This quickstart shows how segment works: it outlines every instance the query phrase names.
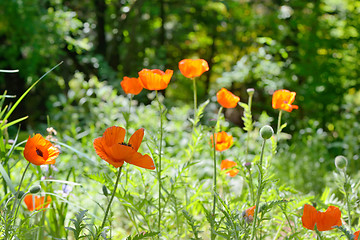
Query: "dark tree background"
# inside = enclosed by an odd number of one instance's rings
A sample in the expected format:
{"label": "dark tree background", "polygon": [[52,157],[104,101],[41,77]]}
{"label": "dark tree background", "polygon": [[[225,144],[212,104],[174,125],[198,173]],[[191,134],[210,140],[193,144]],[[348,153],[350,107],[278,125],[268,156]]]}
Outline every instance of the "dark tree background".
{"label": "dark tree background", "polygon": [[[186,58],[202,58],[208,61],[210,69],[199,81],[199,97],[204,99],[224,85],[246,101],[246,88],[251,87],[256,88],[255,107],[271,109],[269,94],[279,88],[286,88],[297,92],[296,104],[300,105],[300,110],[296,112],[299,126],[303,127],[312,121],[316,121],[325,129],[334,122],[343,109],[345,103],[345,96],[358,91],[359,87],[359,4],[356,0],[343,1],[339,0],[329,1],[316,0],[311,2],[298,0],[287,1],[189,0],[18,0],[9,1],[2,0],[0,4],[0,69],[20,69],[18,74],[0,74],[0,89],[14,95],[20,96],[36,79],[60,61],[65,61],[31,93],[31,102],[23,101],[20,110],[13,117],[31,113],[33,117],[26,124],[34,125],[36,120],[45,121],[44,117],[52,106],[49,102],[49,96],[67,92],[69,88],[68,84],[76,72],[83,72],[85,81],[93,75],[120,89],[119,83],[123,76],[135,77],[142,68],[174,69],[175,73],[171,86],[164,92],[173,104],[192,101],[191,82],[181,76],[177,70],[177,65],[180,60]],[[146,102],[144,93],[139,99]]]}

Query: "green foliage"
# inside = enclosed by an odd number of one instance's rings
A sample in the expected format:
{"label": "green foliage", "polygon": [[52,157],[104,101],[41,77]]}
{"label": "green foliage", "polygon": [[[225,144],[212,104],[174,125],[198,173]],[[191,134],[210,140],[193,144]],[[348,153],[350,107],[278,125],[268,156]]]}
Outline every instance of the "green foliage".
{"label": "green foliage", "polygon": [[200,234],[199,228],[200,226],[196,224],[194,219],[193,216],[190,215],[186,210],[182,210],[182,212],[187,221],[188,224],[191,228],[191,233],[194,234],[194,237],[190,239],[194,240],[198,240],[203,239],[199,237],[199,232]]}
{"label": "green foliage", "polygon": [[89,226],[90,225],[85,222],[90,219],[86,217],[86,214],[88,210],[82,210],[84,211],[79,211],[79,212],[75,214],[75,219],[70,219],[73,225],[73,227],[64,227],[68,230],[73,232],[74,236],[75,239],[77,240],[88,237],[90,236],[82,233],[86,228],[87,230]]}
{"label": "green foliage", "polygon": [[137,234],[132,237],[132,236],[127,237],[126,240],[137,240],[144,239],[156,236],[160,235],[159,234],[159,232],[145,232]]}

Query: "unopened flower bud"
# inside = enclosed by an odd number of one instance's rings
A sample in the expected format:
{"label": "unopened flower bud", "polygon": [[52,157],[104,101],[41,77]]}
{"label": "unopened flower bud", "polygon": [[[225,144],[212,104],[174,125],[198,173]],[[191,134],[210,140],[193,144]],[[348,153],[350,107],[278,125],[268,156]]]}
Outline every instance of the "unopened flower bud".
{"label": "unopened flower bud", "polygon": [[249,88],[248,87],[247,92],[249,95],[253,95],[255,90],[253,89],[255,88]]}
{"label": "unopened flower bud", "polygon": [[251,166],[251,162],[247,162],[242,165],[249,170],[250,170]]}
{"label": "unopened flower bud", "polygon": [[106,196],[109,196],[110,194],[110,193],[106,186],[104,184],[102,187],[103,194]]}
{"label": "unopened flower bud", "polygon": [[340,155],[336,157],[335,160],[335,164],[338,169],[342,169],[346,168],[348,160],[347,162],[347,158],[341,155]]}
{"label": "unopened flower bud", "polygon": [[271,126],[267,125],[263,126],[260,130],[260,134],[263,139],[266,140],[272,137],[274,133],[274,132]]}
{"label": "unopened flower bud", "polygon": [[24,191],[19,191],[15,194],[16,198],[21,199],[24,195],[25,194]]}
{"label": "unopened flower bud", "polygon": [[33,194],[37,193],[41,190],[41,186],[39,185],[36,185],[32,186],[29,190],[29,192]]}

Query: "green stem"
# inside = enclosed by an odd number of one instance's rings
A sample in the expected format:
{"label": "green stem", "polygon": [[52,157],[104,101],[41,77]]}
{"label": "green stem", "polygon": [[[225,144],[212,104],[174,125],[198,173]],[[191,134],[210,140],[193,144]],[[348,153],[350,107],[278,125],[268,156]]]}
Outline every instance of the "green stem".
{"label": "green stem", "polygon": [[281,131],[280,129],[281,125],[282,110],[280,108],[278,119],[277,130],[277,134],[276,132],[277,138],[278,136]]}
{"label": "green stem", "polygon": [[253,183],[252,179],[251,172],[250,168],[248,168],[249,177],[249,181],[250,195],[250,201],[253,205],[255,200],[254,197],[254,190]]}
{"label": "green stem", "polygon": [[213,131],[213,137],[214,141],[213,148],[213,171],[214,169],[213,176],[213,202],[212,215],[213,217],[211,225],[211,238],[212,240],[215,239],[214,228],[215,217],[216,203],[216,191],[217,187],[216,176],[217,172],[216,170],[217,168],[216,163],[216,159],[215,136],[215,131]]}
{"label": "green stem", "polygon": [[158,92],[156,89],[156,98],[158,102],[159,106],[160,120],[160,135],[159,152],[159,156],[158,169],[158,173],[159,191],[158,208],[159,208],[158,225],[158,229],[160,233],[161,225],[161,215],[162,217],[161,208],[161,190],[162,186],[161,181],[161,171],[162,151],[162,146],[163,130],[163,126],[162,109],[162,105],[158,97]]}
{"label": "green stem", "polygon": [[262,183],[263,179],[262,172],[262,164],[264,151],[265,147],[266,140],[265,138],[262,144],[260,159],[259,166],[258,164],[259,169],[258,182],[258,186],[256,198],[256,204],[253,221],[252,227],[251,240],[253,240],[256,234],[256,230],[257,216],[258,215],[260,199],[262,191]]}
{"label": "green stem", "polygon": [[[128,141],[128,136],[129,122],[131,111],[132,102],[133,96],[134,95],[130,94],[129,104],[128,108],[128,112],[126,117],[125,120],[126,124],[125,129],[126,130],[125,133],[126,134],[125,137],[125,141]],[[128,179],[128,175],[129,167],[128,166],[125,166],[125,191],[127,188]]]}
{"label": "green stem", "polygon": [[344,178],[344,182],[343,189],[345,196],[345,198],[347,206],[348,218],[348,222],[349,228],[351,231],[351,217],[350,204],[349,197],[346,186],[348,183],[348,178],[346,174],[346,170],[343,170]]}
{"label": "green stem", "polygon": [[222,105],[219,109],[217,117],[217,119],[215,131],[219,131],[220,132],[221,131],[220,116],[222,112],[223,108]]}
{"label": "green stem", "polygon": [[[29,162],[26,167],[22,175],[16,195],[17,195],[20,191],[22,183],[24,179],[25,174],[29,167],[30,166],[30,162]],[[13,205],[10,216],[8,217],[10,217],[10,221],[6,221],[12,223],[12,217],[14,213],[15,207],[16,209],[16,204],[18,199],[17,196],[15,196],[14,204]],[[6,224],[5,235],[5,239],[7,239],[8,235],[8,224]],[[20,201],[19,204],[21,203]],[[15,219],[14,220],[15,222]]]}
{"label": "green stem", "polygon": [[[250,137],[250,131],[251,133],[250,129],[247,133],[246,146],[246,156],[245,160],[248,161],[248,152]],[[248,103],[248,107],[250,114],[251,112],[252,100],[253,94],[251,94],[249,96]],[[245,108],[244,110],[244,114],[246,112]]]}
{"label": "green stem", "polygon": [[193,80],[193,84],[194,100],[194,127],[193,125],[194,129],[196,127],[197,119],[197,95],[196,80],[195,78],[191,79]]}
{"label": "green stem", "polygon": [[104,218],[101,226],[100,231],[102,231],[105,225],[105,224],[107,217],[108,214],[111,206],[111,204],[114,198],[116,192],[120,177],[122,168],[124,166],[121,166],[118,171],[118,172],[114,188],[112,195],[108,204],[107,209],[106,209]]}

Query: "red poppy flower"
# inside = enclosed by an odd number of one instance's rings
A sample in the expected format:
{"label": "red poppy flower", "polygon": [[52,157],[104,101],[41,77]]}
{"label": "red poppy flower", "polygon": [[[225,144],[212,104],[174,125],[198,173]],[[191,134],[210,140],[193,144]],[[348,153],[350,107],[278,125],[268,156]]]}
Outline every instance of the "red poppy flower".
{"label": "red poppy flower", "polygon": [[154,163],[150,156],[146,154],[144,155],[138,153],[138,150],[142,141],[144,134],[144,129],[142,128],[136,131],[130,138],[129,143],[124,143],[125,133],[126,133],[125,129],[121,127],[113,126],[114,127],[107,128],[104,133],[103,136],[95,139],[93,144],[95,149],[98,156],[112,165],[117,168],[122,166],[124,162],[148,169],[155,169]]}
{"label": "red poppy flower", "polygon": [[235,108],[237,104],[240,100],[241,99],[226,89],[224,88],[221,89],[221,90],[216,93],[218,103],[225,108]]}
{"label": "red poppy flower", "polygon": [[49,141],[44,138],[43,138],[41,134],[36,134],[35,136],[31,138],[30,135],[25,146],[24,152],[23,152],[25,159],[33,164],[38,165],[50,164],[54,164],[56,158],[59,154],[60,153],[59,149],[53,146],[50,141]]}
{"label": "red poppy flower", "polygon": [[354,240],[358,240],[360,232],[360,229],[358,232],[357,230],[354,234],[355,237]]}
{"label": "red poppy flower", "polygon": [[136,95],[140,93],[142,91],[143,87],[140,82],[139,78],[130,78],[125,76],[120,84],[126,94],[131,94]]}
{"label": "red poppy flower", "polygon": [[[221,170],[223,170],[235,167],[236,165],[237,167],[237,163],[233,161],[225,159],[225,160],[222,161],[220,166],[221,168]],[[237,169],[234,169],[226,171],[226,175],[227,173],[230,177],[234,177],[238,174],[239,170]]]}
{"label": "red poppy flower", "polygon": [[30,194],[29,194],[25,196],[24,201],[29,211],[31,211],[43,209],[48,208],[52,200],[50,196],[48,195],[46,198],[46,202],[44,203],[45,198],[44,196],[40,197]]}
{"label": "red poppy flower", "polygon": [[166,89],[168,85],[173,74],[173,70],[166,70],[165,73],[162,71],[158,69],[154,69],[150,70],[148,69],[144,69],[139,72],[139,76],[140,82],[145,89],[152,90],[161,90]]}
{"label": "red poppy flower", "polygon": [[183,59],[183,60],[179,62],[179,67],[180,71],[184,76],[188,78],[192,78],[200,76],[206,71],[210,70],[209,69],[208,62],[203,59]]}
{"label": "red poppy flower", "polygon": [[[227,134],[227,133],[223,131],[215,134],[215,140],[216,138],[215,145],[215,149],[218,151],[222,151],[226,150],[231,147],[231,146],[233,143],[233,138],[232,136]],[[211,140],[213,140],[213,136],[211,136]]]}
{"label": "red poppy flower", "polygon": [[245,210],[242,214],[243,217],[247,223],[249,223],[253,221],[255,209],[256,207],[256,205],[253,206]]}
{"label": "red poppy flower", "polygon": [[303,212],[302,221],[304,227],[310,230],[314,230],[315,224],[316,224],[317,229],[320,231],[327,231],[333,229],[334,226],[340,226],[342,225],[341,218],[341,212],[338,207],[333,206],[329,206],[327,210],[324,212],[317,211],[313,206],[306,204],[305,204]]}
{"label": "red poppy flower", "polygon": [[281,89],[283,90],[278,90],[274,92],[272,99],[272,107],[275,109],[280,109],[290,112],[294,109],[298,109],[298,106],[296,105],[291,105],[294,101],[295,100],[296,92],[290,92],[289,90]]}

